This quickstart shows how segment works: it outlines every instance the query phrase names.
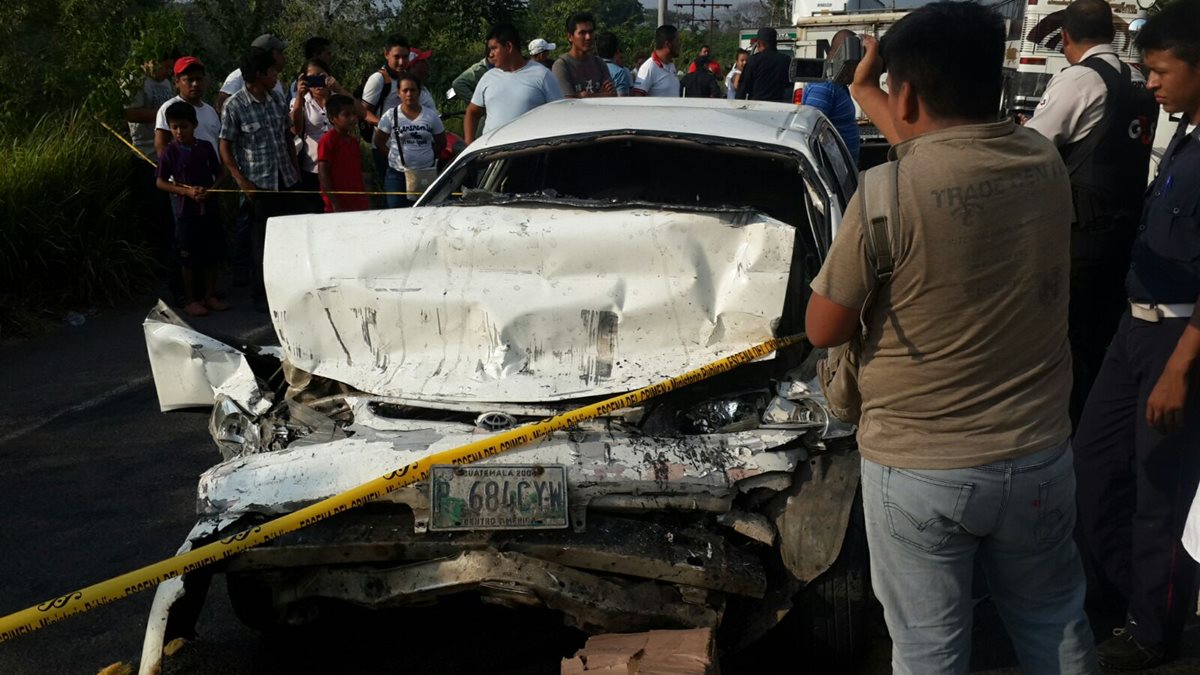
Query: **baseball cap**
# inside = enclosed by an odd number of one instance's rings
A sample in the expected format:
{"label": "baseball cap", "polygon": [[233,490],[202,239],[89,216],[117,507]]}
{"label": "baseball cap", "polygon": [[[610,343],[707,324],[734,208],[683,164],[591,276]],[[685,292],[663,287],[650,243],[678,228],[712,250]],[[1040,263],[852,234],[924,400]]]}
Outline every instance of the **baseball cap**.
{"label": "baseball cap", "polygon": [[197,58],[192,56],[184,56],[177,59],[174,64],[173,71],[176,77],[182,74],[190,68],[197,67],[203,70],[205,65]]}
{"label": "baseball cap", "polygon": [[406,62],[407,65],[411,65],[417,62],[431,58],[433,54],[433,50],[422,50],[418,48],[411,48],[408,56]]}
{"label": "baseball cap", "polygon": [[274,50],[283,51],[286,49],[287,43],[283,41],[271,34],[264,34],[257,37],[251,44],[252,47],[268,50]]}
{"label": "baseball cap", "polygon": [[539,38],[531,41],[528,46],[528,52],[531,56],[545,52],[549,52],[556,49],[556,44],[547,42],[545,39]]}

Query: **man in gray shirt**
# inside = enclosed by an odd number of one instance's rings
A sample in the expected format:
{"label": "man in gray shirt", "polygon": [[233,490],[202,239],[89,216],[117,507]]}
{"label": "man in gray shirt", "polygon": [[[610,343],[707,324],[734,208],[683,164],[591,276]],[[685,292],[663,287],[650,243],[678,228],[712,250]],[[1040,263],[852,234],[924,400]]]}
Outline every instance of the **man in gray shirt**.
{"label": "man in gray shirt", "polygon": [[566,24],[568,41],[571,49],[554,63],[552,71],[560,86],[565,97],[577,98],[617,96],[617,92],[606,63],[592,51],[595,32],[595,21],[590,13],[576,13],[569,17]]}

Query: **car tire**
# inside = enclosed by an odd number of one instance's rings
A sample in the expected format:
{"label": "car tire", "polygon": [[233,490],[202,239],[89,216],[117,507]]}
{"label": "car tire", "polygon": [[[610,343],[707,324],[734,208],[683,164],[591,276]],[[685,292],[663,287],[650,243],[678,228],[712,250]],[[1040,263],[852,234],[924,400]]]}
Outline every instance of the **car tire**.
{"label": "car tire", "polygon": [[807,633],[802,639],[830,657],[832,662],[844,665],[860,663],[867,653],[874,602],[870,587],[869,558],[862,510],[861,495],[856,495],[842,548],[834,564],[826,571],[806,586],[796,597],[798,629]]}
{"label": "car tire", "polygon": [[246,626],[261,633],[271,633],[276,631],[283,625],[273,603],[273,595],[267,583],[253,574],[231,572],[225,575],[227,593],[235,616]]}

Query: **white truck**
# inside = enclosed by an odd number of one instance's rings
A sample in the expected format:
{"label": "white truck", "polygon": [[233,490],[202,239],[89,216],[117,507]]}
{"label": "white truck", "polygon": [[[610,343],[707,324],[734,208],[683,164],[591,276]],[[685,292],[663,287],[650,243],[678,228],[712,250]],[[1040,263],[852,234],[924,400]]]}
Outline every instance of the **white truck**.
{"label": "white truck", "polygon": [[[796,38],[794,54],[796,58],[824,58],[828,55],[833,35],[842,30],[882,37],[891,26],[911,10],[925,2],[892,3],[888,6],[869,0],[796,0],[793,6],[793,19]],[[862,145],[860,151],[860,168],[868,168],[884,161],[889,145],[880,132],[856,104]],[[794,99],[798,104],[802,99],[804,83],[797,83]],[[886,73],[883,80],[886,85]]]}
{"label": "white truck", "polygon": [[[1061,11],[1071,0],[1000,0],[991,3],[1006,20],[1007,42],[1004,67],[1006,75],[1004,96],[1001,105],[1003,112],[1014,117],[1032,114],[1051,76],[1069,65],[1061,49]],[[845,29],[882,37],[890,27],[910,11],[926,4],[927,0],[896,0],[884,3],[879,0],[796,0],[793,6],[793,19],[796,38],[794,52],[795,58],[824,58],[828,53],[833,34]],[[1154,0],[1140,0],[1140,3],[1113,2],[1115,37],[1114,43],[1122,59],[1135,66],[1141,66],[1141,56],[1134,46],[1134,38]],[[866,168],[883,160],[889,146],[878,131],[859,109],[859,120],[862,142],[860,166]],[[1156,156],[1160,154],[1174,128],[1163,114],[1155,144]],[[797,83],[795,101],[801,101],[803,85]]]}

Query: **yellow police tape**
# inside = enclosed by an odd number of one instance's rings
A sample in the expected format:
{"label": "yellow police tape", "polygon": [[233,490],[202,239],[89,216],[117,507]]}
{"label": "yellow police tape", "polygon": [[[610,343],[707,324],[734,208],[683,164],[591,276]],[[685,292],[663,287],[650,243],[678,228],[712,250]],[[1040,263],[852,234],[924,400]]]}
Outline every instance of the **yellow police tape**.
{"label": "yellow police tape", "polygon": [[457,448],[434,454],[352,489],[263,524],[165,560],[52,599],[0,619],[0,643],[155,586],[162,582],[226,559],[248,549],[426,479],[434,464],[466,464],[499,454],[587,420],[635,405],[669,392],[727,371],[803,340],[803,334],[770,340],[683,374],[643,388],[569,411],[546,420],[502,432]]}
{"label": "yellow police tape", "polygon": [[[256,190],[253,194],[275,194],[286,195],[309,194],[356,195],[371,195],[420,196],[424,192],[390,191],[345,191],[323,190]],[[110,132],[150,166],[157,168],[157,163],[146,155],[123,136],[102,120],[97,119],[98,123]],[[231,194],[246,192],[239,188],[207,188],[205,192],[214,193],[227,193]],[[181,187],[193,187],[185,184],[176,182],[175,184]],[[450,196],[461,196],[462,192],[454,192]]]}

